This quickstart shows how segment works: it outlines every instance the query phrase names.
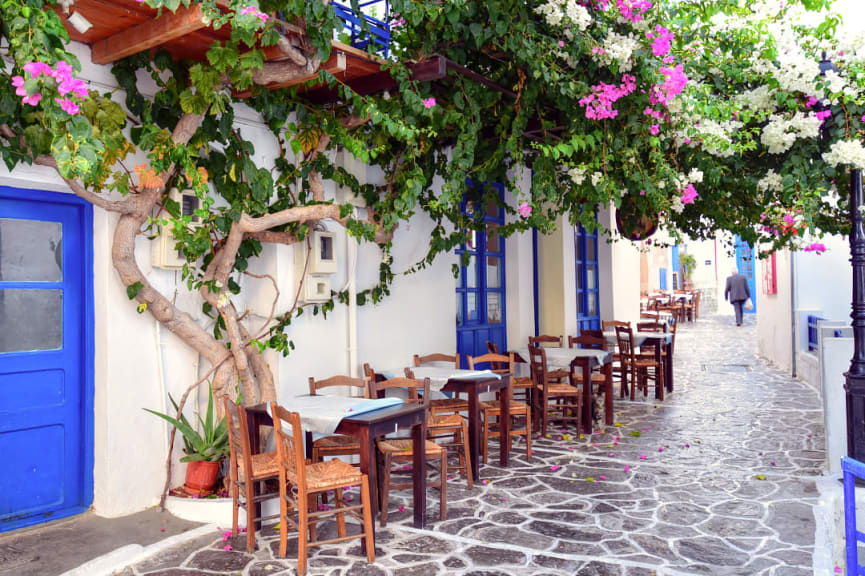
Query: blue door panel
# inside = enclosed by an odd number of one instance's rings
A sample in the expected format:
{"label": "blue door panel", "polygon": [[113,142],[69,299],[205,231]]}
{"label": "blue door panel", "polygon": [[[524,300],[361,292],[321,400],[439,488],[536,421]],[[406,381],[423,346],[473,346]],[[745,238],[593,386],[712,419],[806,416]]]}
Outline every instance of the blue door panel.
{"label": "blue door panel", "polygon": [[746,276],[753,306],[750,311],[746,310],[745,314],[756,314],[757,309],[755,260],[753,250],[749,244],[745,242],[737,235],[735,238],[736,254],[736,262],[740,273]]}
{"label": "blue door panel", "polygon": [[[6,464],[0,478],[0,532],[68,516],[88,509],[92,501],[93,436],[92,425],[93,398],[92,209],[90,205],[72,195],[0,187],[0,232],[7,229],[6,248],[0,233],[0,322],[4,323],[0,340],[0,451]],[[53,250],[57,269],[50,281],[39,277],[40,267],[52,265],[41,255]],[[23,230],[33,235],[36,258],[22,252],[22,240],[13,233]],[[59,229],[58,242],[40,232]]]}

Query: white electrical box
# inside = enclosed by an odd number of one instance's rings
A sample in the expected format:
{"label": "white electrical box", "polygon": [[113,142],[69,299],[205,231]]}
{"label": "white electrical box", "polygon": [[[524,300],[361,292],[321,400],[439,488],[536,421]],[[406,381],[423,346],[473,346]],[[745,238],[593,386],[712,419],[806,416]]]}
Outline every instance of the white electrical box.
{"label": "white electrical box", "polygon": [[[335,164],[344,169],[358,180],[361,185],[368,183],[367,178],[367,165],[353,156],[348,150],[341,148],[337,153]],[[342,185],[336,185],[336,201],[340,204],[351,204],[358,207],[365,207],[366,203],[364,198],[355,194],[350,187]]]}
{"label": "white electrical box", "polygon": [[307,274],[303,281],[303,286],[300,292],[300,300],[305,303],[320,303],[327,302],[331,297],[331,290],[330,275]]}
{"label": "white electrical box", "polygon": [[[337,261],[335,251],[335,237],[333,233],[322,231],[312,231],[308,237],[309,247],[306,240],[295,244],[295,266],[298,277],[302,276],[305,268],[307,274],[332,274],[337,272]],[[308,264],[306,263],[308,247],[309,249]]]}
{"label": "white electrical box", "polygon": [[[151,241],[151,266],[165,269],[181,269],[186,262],[186,259],[178,248],[173,234],[169,228],[163,227],[159,236]],[[201,220],[194,212],[201,207],[201,200],[191,191],[179,191],[174,187],[169,193],[169,198],[177,202],[180,208],[181,216],[191,216],[191,226],[196,227],[200,225]]]}

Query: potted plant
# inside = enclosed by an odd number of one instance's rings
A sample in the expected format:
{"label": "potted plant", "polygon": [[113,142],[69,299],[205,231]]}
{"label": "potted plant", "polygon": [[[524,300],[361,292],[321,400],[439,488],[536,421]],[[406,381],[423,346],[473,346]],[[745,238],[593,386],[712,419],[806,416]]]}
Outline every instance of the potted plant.
{"label": "potted plant", "polygon": [[632,195],[625,195],[616,211],[615,218],[617,230],[623,237],[633,241],[644,240],[650,237],[656,232],[658,224],[657,215],[652,207],[644,200]]}
{"label": "potted plant", "polygon": [[[224,417],[215,425],[214,420],[213,392],[210,388],[206,416],[203,420],[199,413],[198,417],[201,431],[197,431],[181,413],[180,420],[149,409],[145,410],[167,421],[180,431],[183,437],[185,455],[180,461],[187,463],[186,477],[184,488],[186,492],[192,495],[204,496],[210,494],[216,481],[222,460],[229,455],[229,442],[226,418]],[[173,398],[169,395],[172,404],[177,411],[178,407]]]}

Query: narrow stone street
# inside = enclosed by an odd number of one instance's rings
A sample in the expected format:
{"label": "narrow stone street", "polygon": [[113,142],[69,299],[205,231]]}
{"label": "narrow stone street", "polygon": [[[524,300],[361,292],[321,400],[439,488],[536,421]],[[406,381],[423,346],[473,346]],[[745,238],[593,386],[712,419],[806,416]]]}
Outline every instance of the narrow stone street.
{"label": "narrow stone street", "polygon": [[[460,480],[448,485],[448,521],[429,523],[426,531],[412,529],[410,493],[392,495],[390,525],[378,532],[376,565],[367,566],[356,543],[312,549],[308,573],[333,576],[536,575],[726,575],[805,576],[811,573],[815,528],[813,509],[818,499],[815,478],[823,468],[823,424],[820,397],[813,388],[773,369],[757,358],[753,317],[738,329],[730,316],[701,317],[697,323],[683,326],[676,339],[675,390],[662,404],[650,398],[615,402],[617,424],[584,439],[571,430],[559,430],[536,442],[531,462],[526,461],[524,444],[515,446],[510,467],[502,470],[492,463],[482,469],[482,479],[470,492]],[[295,547],[289,546],[289,559],[276,559],[277,532],[267,528],[254,556],[243,553],[243,539],[206,538],[124,570],[122,575],[184,576],[231,573],[252,576],[293,574]],[[431,488],[428,517],[436,519],[438,503]]]}

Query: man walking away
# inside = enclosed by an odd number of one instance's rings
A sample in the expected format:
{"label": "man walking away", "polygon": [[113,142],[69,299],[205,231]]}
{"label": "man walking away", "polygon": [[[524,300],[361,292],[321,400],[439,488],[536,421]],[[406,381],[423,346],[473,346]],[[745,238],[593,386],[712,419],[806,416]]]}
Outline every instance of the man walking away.
{"label": "man walking away", "polygon": [[738,267],[731,270],[731,275],[726,279],[725,300],[729,300],[734,307],[737,326],[741,326],[743,321],[743,308],[745,301],[751,297],[746,276],[739,273]]}

